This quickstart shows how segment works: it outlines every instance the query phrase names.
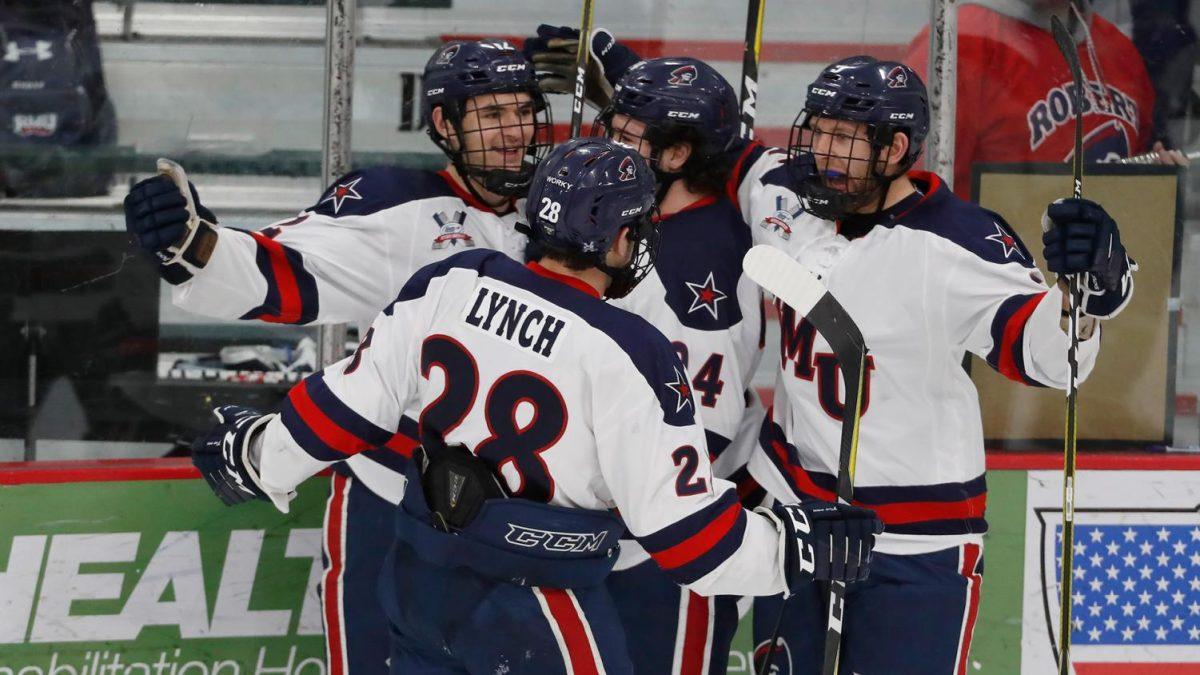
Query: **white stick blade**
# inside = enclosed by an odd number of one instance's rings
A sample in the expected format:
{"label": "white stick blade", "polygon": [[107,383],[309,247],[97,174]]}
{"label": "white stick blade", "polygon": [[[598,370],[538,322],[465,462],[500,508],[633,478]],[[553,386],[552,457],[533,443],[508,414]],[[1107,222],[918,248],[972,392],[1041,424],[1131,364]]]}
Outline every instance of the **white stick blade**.
{"label": "white stick blade", "polygon": [[802,315],[807,315],[818,300],[827,293],[827,289],[814,273],[779,249],[765,245],[756,245],[747,252],[743,260],[743,271],[754,282]]}

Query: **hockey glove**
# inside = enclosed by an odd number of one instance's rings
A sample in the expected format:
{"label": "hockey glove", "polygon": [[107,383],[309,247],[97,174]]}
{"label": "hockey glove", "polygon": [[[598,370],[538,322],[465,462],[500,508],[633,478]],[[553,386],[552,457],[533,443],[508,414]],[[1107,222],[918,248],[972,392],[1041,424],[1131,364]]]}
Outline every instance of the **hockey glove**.
{"label": "hockey glove", "polygon": [[[526,56],[533,64],[542,92],[569,94],[574,93],[575,67],[579,43],[579,30],[569,27],[557,27],[543,24],[538,27],[538,35],[525,40],[523,50]],[[591,56],[585,81],[585,100],[598,108],[604,108],[611,99],[613,87],[622,74],[641,59],[632,50],[616,41],[615,37],[606,29],[600,28],[593,31],[591,42]]]}
{"label": "hockey glove", "polygon": [[869,567],[875,536],[883,531],[883,524],[871,510],[844,504],[813,500],[794,504],[777,504],[769,509],[760,507],[755,511],[773,519],[780,534],[784,557],[785,578],[790,592],[796,592],[813,581],[840,581],[851,582],[865,580],[869,574]]}
{"label": "hockey glove", "polygon": [[1117,224],[1099,204],[1087,199],[1058,199],[1049,205],[1042,217],[1044,253],[1049,271],[1062,275],[1080,274],[1083,297],[1081,307],[1084,314],[1102,319],[1114,318],[1128,303],[1133,293],[1133,274],[1138,268],[1122,244]]}
{"label": "hockey glove", "polygon": [[[204,268],[216,236],[213,228],[216,223],[215,215],[200,204],[195,187],[186,179],[181,166],[167,160],[159,160],[160,175],[136,183],[124,200],[124,206],[127,230],[142,250],[154,257],[159,264],[160,273],[169,283],[179,284],[193,276],[180,261],[184,261],[197,268]],[[180,187],[185,183],[191,193],[186,197]]]}
{"label": "hockey glove", "polygon": [[212,410],[219,423],[206,434],[192,443],[192,460],[218,498],[227,505],[235,505],[254,499],[269,500],[268,496],[260,484],[257,472],[251,463],[249,451],[253,438],[274,417],[243,406],[227,405]]}

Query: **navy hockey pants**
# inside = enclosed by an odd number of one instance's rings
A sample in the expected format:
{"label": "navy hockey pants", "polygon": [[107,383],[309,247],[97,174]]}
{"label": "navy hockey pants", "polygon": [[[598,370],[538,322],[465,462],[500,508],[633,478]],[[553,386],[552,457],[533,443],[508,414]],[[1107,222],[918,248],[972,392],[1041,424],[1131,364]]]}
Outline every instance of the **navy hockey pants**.
{"label": "navy hockey pants", "polygon": [[[966,663],[977,613],[983,572],[982,546],[967,544],[922,555],[873,554],[870,577],[864,582],[848,586],[844,618],[840,667],[840,675],[960,675],[971,672]],[[794,675],[815,675],[821,673],[826,623],[827,595],[819,584],[797,594],[788,599],[773,662],[778,672]],[[757,599],[754,608],[755,657],[759,663],[779,612],[780,596]]]}
{"label": "navy hockey pants", "polygon": [[320,582],[329,675],[386,675],[389,639],[388,622],[377,595],[377,581],[393,537],[396,506],[377,496],[358,480],[334,472],[325,517],[323,546],[325,569]]}
{"label": "navy hockey pants", "polygon": [[421,560],[407,544],[398,542],[391,556],[393,588],[382,582],[381,593],[393,593],[399,601],[392,623],[391,672],[396,675],[565,675],[632,674],[622,630],[615,606],[603,585],[571,590],[512,584],[489,579],[463,567],[451,569]]}
{"label": "navy hockey pants", "polygon": [[700,596],[678,585],[651,560],[625,570],[613,572],[605,582],[621,617],[635,672],[662,675],[722,675],[726,673],[732,639],[738,624],[737,596]]}

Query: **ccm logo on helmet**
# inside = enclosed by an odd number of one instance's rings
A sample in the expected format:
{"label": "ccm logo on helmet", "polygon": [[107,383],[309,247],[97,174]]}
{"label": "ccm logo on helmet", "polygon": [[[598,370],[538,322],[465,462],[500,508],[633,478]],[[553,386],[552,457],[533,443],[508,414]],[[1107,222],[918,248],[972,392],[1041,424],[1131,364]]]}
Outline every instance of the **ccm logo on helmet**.
{"label": "ccm logo on helmet", "polygon": [[672,110],[667,113],[667,118],[690,119],[697,119],[701,116],[698,112],[680,111],[676,111]]}
{"label": "ccm logo on helmet", "polygon": [[893,113],[889,115],[889,120],[907,120],[914,119],[914,113]]}
{"label": "ccm logo on helmet", "polygon": [[826,89],[818,87],[812,87],[810,90],[811,93],[822,96],[831,97],[835,96],[836,92]]}
{"label": "ccm logo on helmet", "polygon": [[621,212],[620,216],[625,217],[638,214],[643,211],[643,207],[640,206],[628,209]]}
{"label": "ccm logo on helmet", "polygon": [[441,94],[444,92],[444,88],[438,88],[434,89],[426,90],[426,96],[433,96]]}
{"label": "ccm logo on helmet", "polygon": [[496,72],[501,72],[522,71],[526,69],[526,64],[520,63],[515,64],[503,64],[499,65],[495,68]]}

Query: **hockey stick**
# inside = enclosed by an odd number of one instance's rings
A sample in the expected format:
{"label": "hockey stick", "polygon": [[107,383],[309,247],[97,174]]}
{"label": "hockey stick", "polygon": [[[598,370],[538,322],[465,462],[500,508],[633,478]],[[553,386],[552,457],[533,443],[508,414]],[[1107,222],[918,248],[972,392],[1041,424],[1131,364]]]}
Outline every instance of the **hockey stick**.
{"label": "hockey stick", "polygon": [[741,123],[740,134],[742,138],[752,139],[756,116],[757,90],[759,75],[758,71],[762,40],[763,20],[766,0],[749,0],[748,7],[746,31],[744,45],[743,66],[739,105]]}
{"label": "hockey stick", "polygon": [[[1124,158],[1117,161],[1117,163],[1126,164],[1148,165],[1157,163],[1161,152],[1153,151]],[[1200,151],[1190,151],[1183,154],[1187,160],[1193,160],[1200,159]]]}
{"label": "hockey stick", "polygon": [[[749,249],[743,260],[743,272],[754,282],[809,321],[820,335],[830,344],[842,372],[845,401],[842,424],[836,494],[840,502],[851,504],[858,443],[867,348],[859,329],[847,312],[813,273],[780,250],[769,246],[759,245]],[[836,675],[840,656],[841,633],[846,586],[844,582],[836,581],[829,584],[830,593],[823,674]],[[785,605],[781,606],[761,673],[769,673]]]}
{"label": "hockey stick", "polygon": [[570,127],[570,137],[574,138],[580,135],[583,118],[586,73],[590,54],[590,38],[592,29],[593,11],[593,0],[583,0],[582,14],[579,32],[580,38],[577,48],[575,85],[572,100],[572,113]]}
{"label": "hockey stick", "polygon": [[[1068,279],[1069,299],[1069,322],[1070,344],[1068,352],[1069,375],[1067,393],[1064,447],[1062,554],[1060,589],[1060,645],[1058,662],[1060,675],[1067,675],[1071,672],[1069,654],[1071,638],[1071,589],[1073,569],[1073,544],[1077,430],[1077,372],[1078,327],[1081,293],[1079,275],[1070,275]],[[1053,15],[1051,22],[1052,34],[1070,70],[1074,85],[1073,97],[1075,121],[1073,162],[1073,196],[1077,199],[1082,197],[1083,154],[1082,149],[1082,112],[1084,79],[1074,40],[1060,19]]]}

